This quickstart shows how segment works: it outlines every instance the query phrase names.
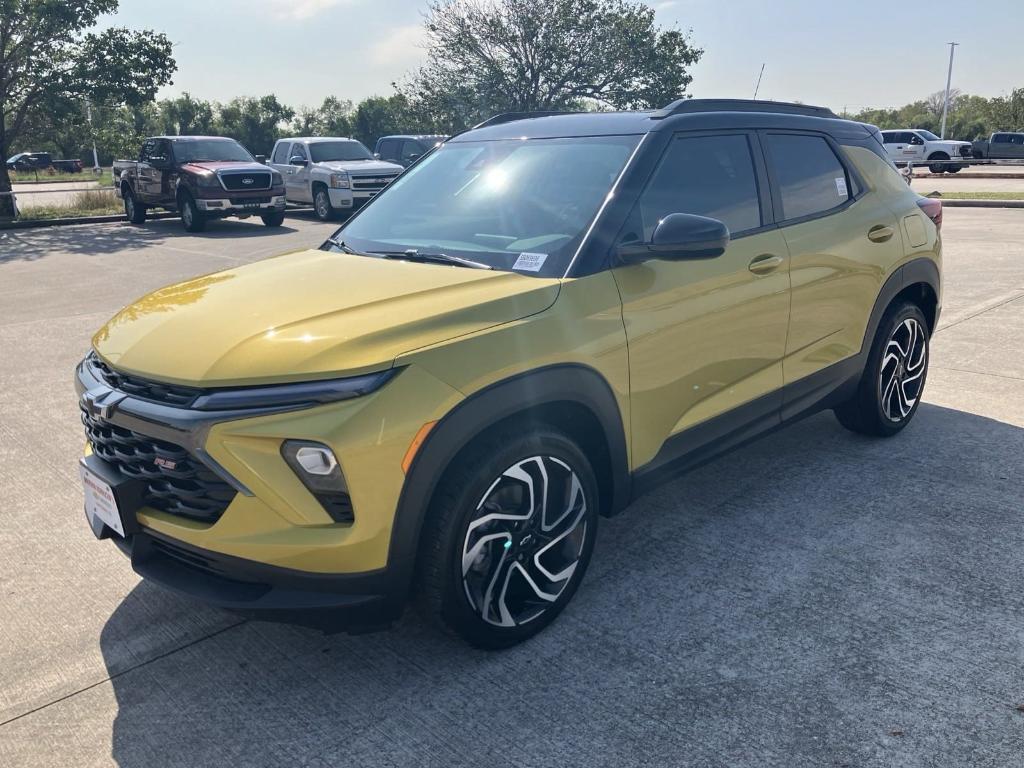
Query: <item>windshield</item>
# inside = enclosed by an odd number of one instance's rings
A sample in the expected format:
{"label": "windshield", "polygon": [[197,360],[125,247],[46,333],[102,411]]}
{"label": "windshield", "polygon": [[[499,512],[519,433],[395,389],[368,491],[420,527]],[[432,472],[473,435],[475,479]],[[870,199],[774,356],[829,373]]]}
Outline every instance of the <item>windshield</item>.
{"label": "windshield", "polygon": [[930,141],[941,141],[940,137],[937,136],[933,133],[927,130],[921,130],[917,132],[923,139]]}
{"label": "windshield", "polygon": [[337,161],[348,161],[373,160],[372,155],[364,145],[357,141],[348,141],[316,142],[309,144],[311,158],[314,163]]}
{"label": "windshield", "polygon": [[174,141],[174,154],[176,162],[183,163],[202,161],[222,161],[255,162],[251,154],[235,140],[224,140],[210,139],[206,140]]}
{"label": "windshield", "polygon": [[415,250],[422,254],[443,253],[488,264],[492,268],[548,277],[563,275],[588,227],[639,140],[640,136],[604,136],[594,137],[447,143],[402,175],[333,238],[356,251],[394,253]]}

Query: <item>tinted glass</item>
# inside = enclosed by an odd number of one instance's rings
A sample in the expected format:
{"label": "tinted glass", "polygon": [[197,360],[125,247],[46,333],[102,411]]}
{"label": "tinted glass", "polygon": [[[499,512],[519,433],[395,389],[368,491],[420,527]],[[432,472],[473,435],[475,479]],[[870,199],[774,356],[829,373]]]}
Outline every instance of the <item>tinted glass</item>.
{"label": "tinted glass", "polygon": [[922,130],[917,132],[921,137],[928,141],[938,141],[942,139],[931,132],[926,130]]}
{"label": "tinted glass", "polygon": [[294,142],[290,152],[290,157],[297,157],[308,161],[308,156],[304,145],[299,142]]}
{"label": "tinted glass", "polygon": [[1010,134],[994,134],[992,138],[992,143],[1010,143]]}
{"label": "tinted glass", "polygon": [[220,139],[202,139],[184,141],[178,140],[174,142],[174,153],[176,162],[181,163],[204,161],[225,161],[254,162],[252,155],[234,140]]}
{"label": "tinted glass", "polygon": [[486,263],[494,268],[547,277],[563,275],[594,217],[640,138],[635,135],[447,143],[404,173],[334,236],[357,251],[399,254],[413,248],[424,254],[440,252]]}
{"label": "tinted glass", "polygon": [[143,143],[140,154],[140,162],[147,162],[153,153],[157,141],[151,138]]}
{"label": "tinted glass", "polygon": [[896,138],[897,134],[890,132],[882,132],[883,143],[896,143]]}
{"label": "tinted glass", "polygon": [[373,160],[372,155],[363,144],[357,141],[350,140],[346,141],[318,142],[310,144],[310,153],[312,162],[350,161]]}
{"label": "tinted glass", "polygon": [[278,143],[272,158],[272,162],[276,164],[287,164],[289,155],[288,152],[291,142],[283,141]]}
{"label": "tinted glass", "polygon": [[769,134],[767,138],[767,146],[773,162],[775,181],[780,190],[784,218],[790,220],[827,211],[847,201],[850,196],[847,175],[832,148],[824,138],[817,136]]}
{"label": "tinted glass", "polygon": [[755,171],[748,139],[743,134],[674,139],[640,199],[622,240],[639,239],[650,242],[654,230],[660,220],[671,213],[689,213],[711,217],[724,222],[735,235],[761,226],[761,218]]}
{"label": "tinted glass", "polygon": [[387,139],[380,142],[379,153],[382,159],[393,159],[397,158],[398,141],[393,139]]}
{"label": "tinted glass", "polygon": [[405,162],[409,162],[424,152],[423,148],[417,141],[407,140],[403,143],[401,159]]}

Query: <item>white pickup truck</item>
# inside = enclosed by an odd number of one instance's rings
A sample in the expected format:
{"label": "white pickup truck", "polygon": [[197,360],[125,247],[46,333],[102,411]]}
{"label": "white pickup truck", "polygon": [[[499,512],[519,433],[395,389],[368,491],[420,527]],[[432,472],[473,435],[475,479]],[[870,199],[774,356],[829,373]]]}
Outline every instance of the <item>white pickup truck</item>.
{"label": "white pickup truck", "polygon": [[968,165],[952,161],[972,158],[972,143],[967,141],[945,140],[924,129],[882,130],[883,146],[891,159],[898,164],[913,163],[917,165],[927,165],[932,174],[945,172],[956,173]]}
{"label": "white pickup truck", "polygon": [[312,204],[319,219],[328,221],[340,210],[350,211],[359,207],[374,196],[404,170],[401,165],[377,160],[361,142],[341,137],[292,137],[276,141],[269,165],[284,176],[287,203]]}

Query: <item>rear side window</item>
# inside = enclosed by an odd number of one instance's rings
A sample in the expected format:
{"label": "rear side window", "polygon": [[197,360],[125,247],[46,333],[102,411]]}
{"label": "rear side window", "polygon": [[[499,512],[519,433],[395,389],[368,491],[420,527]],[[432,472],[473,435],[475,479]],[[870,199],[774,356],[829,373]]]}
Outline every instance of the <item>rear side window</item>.
{"label": "rear side window", "polygon": [[623,239],[650,241],[658,221],[671,213],[689,213],[712,217],[724,222],[734,235],[758,228],[762,224],[755,170],[749,142],[745,134],[678,138],[673,141],[641,196],[627,226]]}
{"label": "rear side window", "polygon": [[843,204],[850,199],[850,184],[845,170],[829,143],[821,136],[770,134],[765,138],[772,161],[774,180],[780,192],[784,219],[791,220],[826,212]]}
{"label": "rear side window", "polygon": [[271,162],[275,164],[287,164],[289,159],[288,150],[291,142],[282,141],[277,144]]}
{"label": "rear side window", "polygon": [[1010,134],[994,134],[992,138],[992,143],[1010,143]]}
{"label": "rear side window", "polygon": [[889,132],[884,132],[880,135],[882,135],[883,143],[896,143],[896,134]]}
{"label": "rear side window", "polygon": [[382,159],[396,159],[398,155],[397,151],[399,142],[398,140],[390,139],[384,139],[386,140],[381,140],[378,153]]}

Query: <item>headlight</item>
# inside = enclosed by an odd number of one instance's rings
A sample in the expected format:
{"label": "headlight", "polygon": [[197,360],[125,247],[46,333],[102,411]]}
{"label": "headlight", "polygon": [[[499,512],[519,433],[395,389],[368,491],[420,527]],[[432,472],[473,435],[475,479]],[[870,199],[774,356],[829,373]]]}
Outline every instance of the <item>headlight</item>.
{"label": "headlight", "polygon": [[210,189],[216,189],[220,188],[220,184],[218,178],[214,172],[205,172],[207,173],[197,174],[197,186]]}
{"label": "headlight", "polygon": [[339,172],[337,173],[332,173],[330,177],[330,186],[333,188],[348,189],[350,185],[350,180],[347,172]]}
{"label": "headlight", "polygon": [[274,187],[283,186],[283,176],[275,170],[272,174],[272,186]]}

